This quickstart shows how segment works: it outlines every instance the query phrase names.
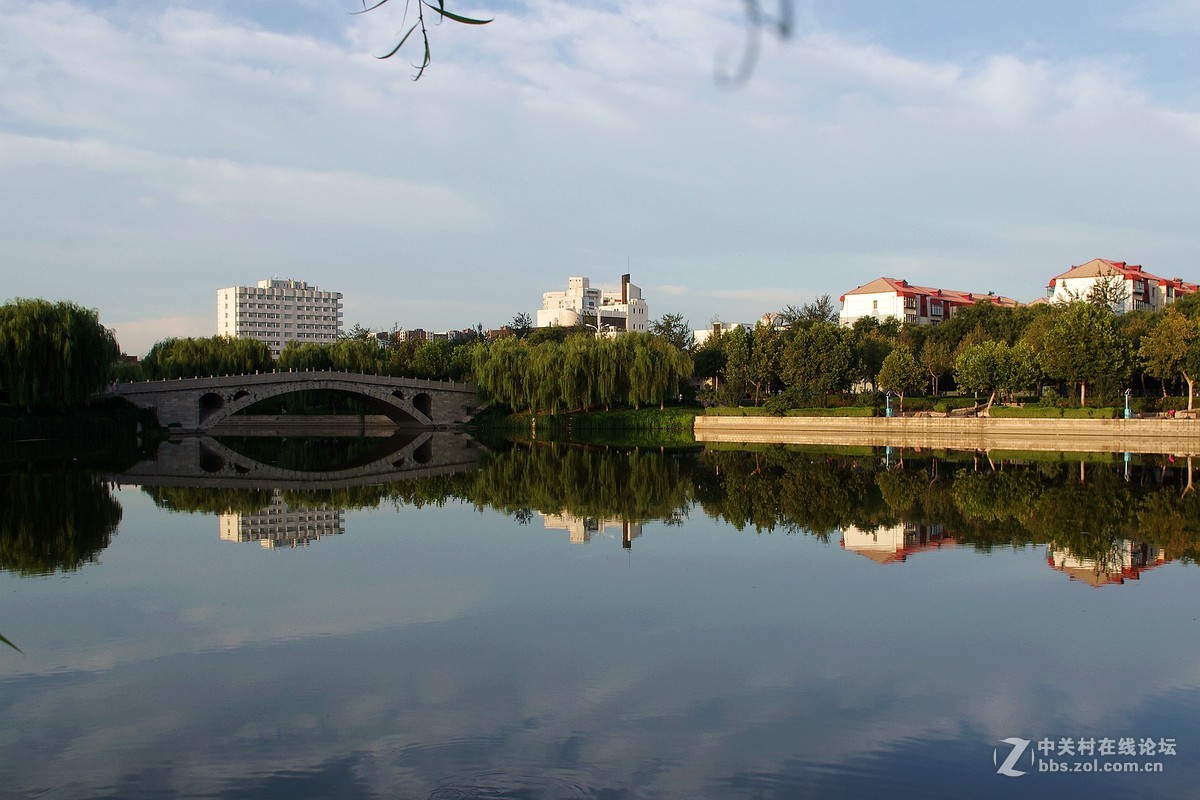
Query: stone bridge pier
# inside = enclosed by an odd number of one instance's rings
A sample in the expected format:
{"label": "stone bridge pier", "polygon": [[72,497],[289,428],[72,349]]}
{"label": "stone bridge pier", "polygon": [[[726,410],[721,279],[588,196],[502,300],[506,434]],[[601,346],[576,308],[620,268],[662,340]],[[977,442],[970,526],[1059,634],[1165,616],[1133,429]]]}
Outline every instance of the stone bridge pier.
{"label": "stone bridge pier", "polygon": [[202,433],[210,431],[223,420],[264,399],[301,391],[328,390],[355,396],[402,427],[442,428],[466,422],[480,409],[474,385],[470,384],[329,371],[313,372],[283,372],[117,384],[104,394],[123,398],[140,407],[154,412],[160,425],[184,433]]}

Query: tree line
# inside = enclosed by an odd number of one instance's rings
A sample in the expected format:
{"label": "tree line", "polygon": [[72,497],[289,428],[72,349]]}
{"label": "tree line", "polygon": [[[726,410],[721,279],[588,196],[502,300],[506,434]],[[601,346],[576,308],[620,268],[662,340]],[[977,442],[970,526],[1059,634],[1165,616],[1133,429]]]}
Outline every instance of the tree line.
{"label": "tree line", "polygon": [[939,326],[902,325],[895,319],[864,318],[842,327],[829,296],[767,316],[752,328],[736,327],[693,347],[688,321],[669,313],[652,324],[650,332],[599,338],[585,328],[532,328],[526,315],[518,315],[506,337],[488,342],[480,329],[460,341],[399,341],[356,326],[348,336],[329,344],[289,342],[276,360],[261,341],[216,337],[167,338],[155,344],[140,364],[120,363],[115,336],[100,324],[97,313],[68,302],[17,300],[0,307],[0,389],[11,403],[30,411],[79,407],[109,380],[168,379],[283,370],[336,370],[477,383],[488,401],[515,411],[550,412],[663,404],[698,387],[702,402],[723,405],[766,405],[773,409],[877,401],[877,393],[938,395],[950,387],[989,403],[1037,394],[1062,404],[1115,403],[1127,386],[1146,396],[1182,391],[1193,408],[1195,379],[1200,373],[1200,296],[1183,296],[1164,311],[1112,314],[1103,295],[1064,304],[999,307],[985,302],[959,309]]}
{"label": "tree line", "polygon": [[[828,452],[773,446],[754,451],[661,452],[656,449],[614,449],[541,442],[497,447],[484,457],[476,471],[356,489],[288,495],[289,504],[360,508],[461,503],[502,512],[524,522],[534,519],[534,513],[677,523],[698,511],[739,531],[798,533],[824,539],[851,528],[874,531],[903,524],[940,526],[957,541],[980,549],[1048,543],[1101,563],[1123,540],[1148,541],[1186,562],[1200,559],[1200,494],[1192,488],[1193,464],[1149,456],[1129,465],[1107,456],[1083,463],[1057,460],[995,461],[976,453],[952,453],[939,457],[909,455],[889,462],[872,450]],[[248,513],[270,499],[258,491],[147,488],[160,506],[215,514],[229,509]]]}
{"label": "tree line", "polygon": [[[486,454],[475,471],[363,487],[285,493],[292,507],[324,505],[337,508],[418,507],[458,502],[531,521],[535,513],[678,523],[697,511],[742,531],[798,533],[824,539],[851,527],[869,532],[902,524],[939,525],[959,542],[981,549],[1048,543],[1102,563],[1123,540],[1153,542],[1173,557],[1195,562],[1200,556],[1200,493],[1193,488],[1194,466],[1189,460],[1146,457],[1129,464],[1105,456],[1085,463],[1050,460],[992,462],[986,455],[963,453],[939,457],[909,455],[888,461],[872,450],[828,452],[773,446],[754,451],[662,452],[656,449],[609,449],[549,443],[499,446]],[[81,470],[35,472],[24,469],[0,471],[0,568],[31,575],[77,569],[96,558],[116,533],[122,511],[106,482]],[[273,493],[263,490],[145,487],[158,506],[179,512],[253,513],[270,504]]]}
{"label": "tree line", "polygon": [[950,387],[988,402],[1045,394],[1065,404],[1115,403],[1127,386],[1149,396],[1181,387],[1192,409],[1194,381],[1200,373],[1200,297],[1184,296],[1162,312],[1136,311],[1115,316],[1101,299],[1078,299],[1071,303],[1000,307],[986,302],[960,309],[939,325],[901,325],[894,317],[882,322],[866,316],[850,326],[837,325],[833,312],[784,315],[760,321],[754,328],[737,328],[708,340],[694,352],[695,376],[705,381],[704,401],[726,405],[772,405],[777,408],[824,405],[854,393],[891,392],[900,396],[922,393],[936,395]]}

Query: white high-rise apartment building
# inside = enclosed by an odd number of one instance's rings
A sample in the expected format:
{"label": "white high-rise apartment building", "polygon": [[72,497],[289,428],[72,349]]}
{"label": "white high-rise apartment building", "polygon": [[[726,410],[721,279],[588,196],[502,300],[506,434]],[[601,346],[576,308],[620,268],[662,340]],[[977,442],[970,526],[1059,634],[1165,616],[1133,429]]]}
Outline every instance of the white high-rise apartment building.
{"label": "white high-rise apartment building", "polygon": [[302,281],[290,279],[260,280],[255,288],[241,285],[217,290],[217,334],[234,338],[244,337],[267,343],[273,357],[278,358],[284,345],[292,340],[307,343],[329,343],[337,340],[342,320],[342,293],[322,291]]}

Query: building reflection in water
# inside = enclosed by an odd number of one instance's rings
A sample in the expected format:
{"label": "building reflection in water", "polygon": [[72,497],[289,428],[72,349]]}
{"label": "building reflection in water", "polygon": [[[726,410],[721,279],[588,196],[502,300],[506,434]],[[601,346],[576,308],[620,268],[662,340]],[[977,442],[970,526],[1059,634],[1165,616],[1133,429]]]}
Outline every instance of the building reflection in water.
{"label": "building reflection in water", "polygon": [[227,513],[219,515],[220,539],[240,543],[257,542],[265,549],[306,547],[312,542],[327,536],[345,534],[343,511],[323,504],[315,507],[290,507],[284,499],[280,491],[274,490],[269,506],[253,513]]}
{"label": "building reflection in water", "polygon": [[1094,587],[1123,584],[1127,580],[1138,580],[1143,572],[1165,563],[1170,560],[1162,549],[1153,544],[1125,539],[1117,539],[1108,550],[1098,555],[1079,556],[1066,547],[1060,547],[1052,543],[1047,547],[1047,563],[1053,568],[1067,575],[1073,581],[1079,581]]}
{"label": "building reflection in water", "polygon": [[841,545],[844,549],[855,552],[881,564],[905,561],[910,554],[955,546],[956,539],[939,524],[922,524],[906,522],[897,525],[881,527],[874,530],[864,530],[850,526],[843,530]]}
{"label": "building reflection in water", "polygon": [[614,538],[619,535],[624,549],[630,549],[634,538],[641,537],[643,524],[619,518],[600,518],[565,515],[542,515],[545,530],[564,530],[568,532],[570,544],[587,544],[593,536],[599,535]]}

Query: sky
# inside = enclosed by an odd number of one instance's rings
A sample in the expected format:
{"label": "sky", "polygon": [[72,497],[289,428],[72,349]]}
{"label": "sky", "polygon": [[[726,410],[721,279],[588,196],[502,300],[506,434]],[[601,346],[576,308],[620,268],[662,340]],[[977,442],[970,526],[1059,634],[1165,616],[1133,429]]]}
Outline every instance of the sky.
{"label": "sky", "polygon": [[[540,307],[542,292],[563,290],[574,274],[613,289],[626,271],[643,290],[652,318],[679,312],[699,329],[713,319],[743,321],[888,276],[919,284],[1035,300],[1053,275],[1097,257],[1143,264],[1153,274],[1200,281],[1200,0],[1075,1],[795,0],[792,36],[762,35],[755,71],[738,85],[723,80],[742,53],[746,30],[742,1],[448,0],[449,11],[495,19],[485,27],[445,23],[430,28],[432,63],[414,82],[415,39],[393,59],[381,60],[407,28],[402,0],[356,16],[362,0],[32,0],[0,0],[0,299],[42,297],[94,307],[128,353],[141,354],[162,337],[215,334],[215,290],[277,276],[344,293],[345,323],[374,329],[496,327]],[[770,17],[780,0],[763,0]]]}

